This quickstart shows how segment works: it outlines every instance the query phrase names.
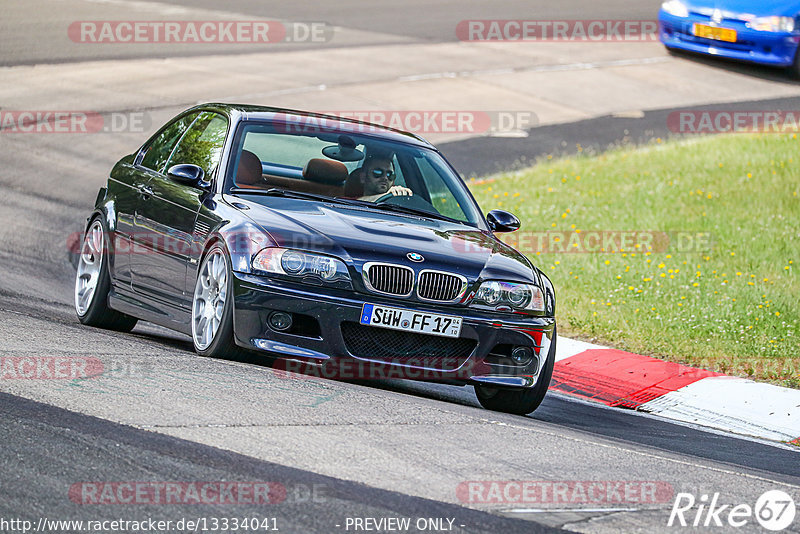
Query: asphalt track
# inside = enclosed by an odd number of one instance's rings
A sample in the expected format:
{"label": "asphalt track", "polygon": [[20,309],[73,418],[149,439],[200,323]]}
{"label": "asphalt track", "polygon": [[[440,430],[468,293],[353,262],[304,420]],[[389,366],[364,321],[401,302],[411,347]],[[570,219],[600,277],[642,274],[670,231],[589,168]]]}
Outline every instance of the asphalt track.
{"label": "asphalt track", "polygon": [[[236,54],[252,52],[253,48],[210,44],[199,48],[195,46],[172,47],[166,52],[164,46],[138,47],[94,47],[87,50],[68,46],[62,27],[65,21],[98,20],[146,20],[154,16],[167,20],[198,20],[197,10],[203,9],[205,13],[223,13],[227,19],[244,20],[252,18],[283,21],[319,22],[362,32],[370,37],[360,37],[336,46],[359,46],[365,44],[400,44],[412,40],[436,43],[456,41],[455,27],[460,20],[505,18],[512,19],[562,20],[572,19],[651,20],[659,1],[610,0],[600,3],[589,0],[544,1],[506,0],[487,2],[473,2],[467,6],[459,0],[395,2],[366,2],[359,0],[326,3],[247,0],[215,1],[170,0],[159,2],[116,0],[41,0],[33,13],[25,0],[5,0],[4,31],[0,37],[1,65],[17,65],[107,59],[120,59],[206,55],[212,53]],[[331,43],[307,43],[303,48],[328,47]],[[281,51],[280,47],[265,45],[256,49],[263,51]]]}
{"label": "asphalt track", "polygon": [[[194,355],[186,338],[143,323],[128,335],[85,328],[76,321],[71,303],[73,269],[65,248],[70,235],[78,231],[112,162],[141,141],[141,133],[75,136],[1,135],[0,148],[0,356],[95,358],[103,362],[104,374],[85,380],[0,380],[0,423],[4,444],[0,451],[0,518],[105,519],[256,516],[277,518],[283,532],[339,532],[347,517],[454,517],[458,532],[538,532],[554,526],[577,532],[665,531],[672,500],[626,505],[467,503],[456,492],[461,483],[471,480],[589,481],[655,481],[697,495],[719,492],[723,503],[753,503],[765,490],[783,489],[800,501],[800,463],[797,448],[726,435],[551,394],[532,417],[517,417],[487,412],[478,406],[471,389],[396,381],[352,383],[282,377],[261,358],[245,363],[203,359]],[[443,143],[441,147],[465,175],[488,173],[522,164],[548,153],[571,152],[577,144],[597,150],[668,135],[664,118],[675,107],[663,106],[634,118],[611,115],[542,126],[519,138],[482,137]],[[86,481],[275,481],[288,489],[286,501],[266,508],[249,505],[79,505],[69,499],[69,487]],[[453,40],[445,35],[454,19],[468,18],[446,2],[433,7],[423,24],[403,8],[376,9],[372,3],[326,5],[323,10],[292,11],[282,3],[231,2],[227,8],[241,13],[299,20],[324,20],[368,31],[393,26],[384,39]],[[539,4],[551,18],[642,17],[649,3],[615,2],[601,8],[592,2]],[[84,49],[70,49],[46,38],[2,50],[5,64],[37,63],[42,57],[76,63],[86,59]],[[798,100],[791,98],[720,104],[727,109],[796,109]],[[62,10],[86,9],[86,3],[55,2],[33,27],[41,29]],[[179,110],[173,102],[152,102],[154,123]],[[526,17],[525,2],[505,3],[507,17]],[[749,68],[748,75],[782,85],[773,72]],[[496,3],[470,12],[470,18],[494,17]],[[325,497],[310,500],[303,491],[318,484]],[[158,58],[160,52],[136,50],[124,53]],[[115,2],[99,2],[91,9],[104,9]],[[759,531],[752,523],[740,531]],[[358,34],[349,46],[360,47]],[[709,71],[730,67],[711,64]]]}
{"label": "asphalt track", "polygon": [[[474,138],[451,142],[439,143],[439,147],[464,176],[475,177],[516,170],[531,165],[544,156],[570,155],[578,153],[591,154],[622,147],[648,144],[658,139],[664,140],[672,138],[690,137],[673,131],[668,124],[668,116],[686,109],[686,107],[643,111],[640,116],[608,115],[574,122],[541,126],[527,131],[527,136],[514,138],[494,137]],[[692,109],[710,112],[748,112],[760,110],[781,110],[788,111],[800,108],[800,98],[793,97],[698,106]]]}

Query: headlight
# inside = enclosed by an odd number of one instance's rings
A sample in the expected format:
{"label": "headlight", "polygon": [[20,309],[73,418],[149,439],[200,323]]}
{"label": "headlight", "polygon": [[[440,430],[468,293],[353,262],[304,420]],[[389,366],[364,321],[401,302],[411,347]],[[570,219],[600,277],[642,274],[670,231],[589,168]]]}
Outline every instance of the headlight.
{"label": "headlight", "polygon": [[688,8],[682,1],[678,0],[668,0],[662,4],[662,9],[667,13],[674,16],[679,17],[688,17],[689,15]]}
{"label": "headlight", "polygon": [[777,32],[793,32],[795,29],[795,19],[790,17],[772,16],[767,17],[759,17],[752,20],[746,25],[751,28],[758,31]]}
{"label": "headlight", "polygon": [[487,281],[482,283],[472,301],[471,306],[498,311],[544,311],[544,299],[542,291],[538,286],[531,284],[494,281]]}
{"label": "headlight", "polygon": [[317,284],[322,283],[351,287],[349,274],[346,265],[340,260],[333,257],[274,247],[262,249],[253,259],[252,264],[254,270],[266,273],[286,276]]}

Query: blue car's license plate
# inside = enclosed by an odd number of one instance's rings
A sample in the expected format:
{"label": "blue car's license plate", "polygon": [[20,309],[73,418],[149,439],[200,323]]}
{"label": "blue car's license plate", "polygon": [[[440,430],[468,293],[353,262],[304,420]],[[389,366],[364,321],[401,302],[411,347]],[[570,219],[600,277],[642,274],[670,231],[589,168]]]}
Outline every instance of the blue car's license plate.
{"label": "blue car's license plate", "polygon": [[360,321],[361,324],[399,330],[456,338],[460,336],[462,321],[461,317],[436,314],[376,305],[367,303],[363,305]]}

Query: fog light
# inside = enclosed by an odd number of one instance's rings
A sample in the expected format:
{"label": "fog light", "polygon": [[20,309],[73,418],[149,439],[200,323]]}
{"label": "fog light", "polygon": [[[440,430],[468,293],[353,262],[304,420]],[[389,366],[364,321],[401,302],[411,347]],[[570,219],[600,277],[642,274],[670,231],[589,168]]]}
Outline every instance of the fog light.
{"label": "fog light", "polygon": [[533,358],[533,352],[531,348],[527,347],[518,346],[513,349],[511,354],[511,358],[516,364],[521,366],[529,364]]}
{"label": "fog light", "polygon": [[283,312],[274,312],[269,316],[268,320],[270,327],[277,331],[285,331],[292,327],[292,317],[290,314]]}

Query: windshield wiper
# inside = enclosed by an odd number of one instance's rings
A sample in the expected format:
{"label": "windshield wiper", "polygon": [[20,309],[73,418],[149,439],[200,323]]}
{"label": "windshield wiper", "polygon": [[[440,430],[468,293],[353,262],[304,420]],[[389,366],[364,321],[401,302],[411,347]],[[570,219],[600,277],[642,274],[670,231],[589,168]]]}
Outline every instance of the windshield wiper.
{"label": "windshield wiper", "polygon": [[392,204],[380,203],[382,204],[366,203],[366,204],[375,209],[390,211],[412,215],[436,219],[443,220],[459,224],[465,224],[464,222],[450,217],[445,216],[437,212],[430,212],[430,211]]}
{"label": "windshield wiper", "polygon": [[355,204],[346,199],[304,192],[295,191],[277,188],[263,189],[247,189],[237,188],[230,191],[233,193],[256,194],[270,196],[275,196],[308,200],[346,204]]}
{"label": "windshield wiper", "polygon": [[391,204],[377,204],[372,202],[357,200],[351,200],[342,198],[295,191],[278,188],[262,189],[253,189],[233,188],[230,193],[255,194],[269,196],[275,196],[342,204],[355,207],[361,207],[405,214],[427,218],[442,220],[459,224],[469,224],[459,220],[439,214],[440,213]]}

